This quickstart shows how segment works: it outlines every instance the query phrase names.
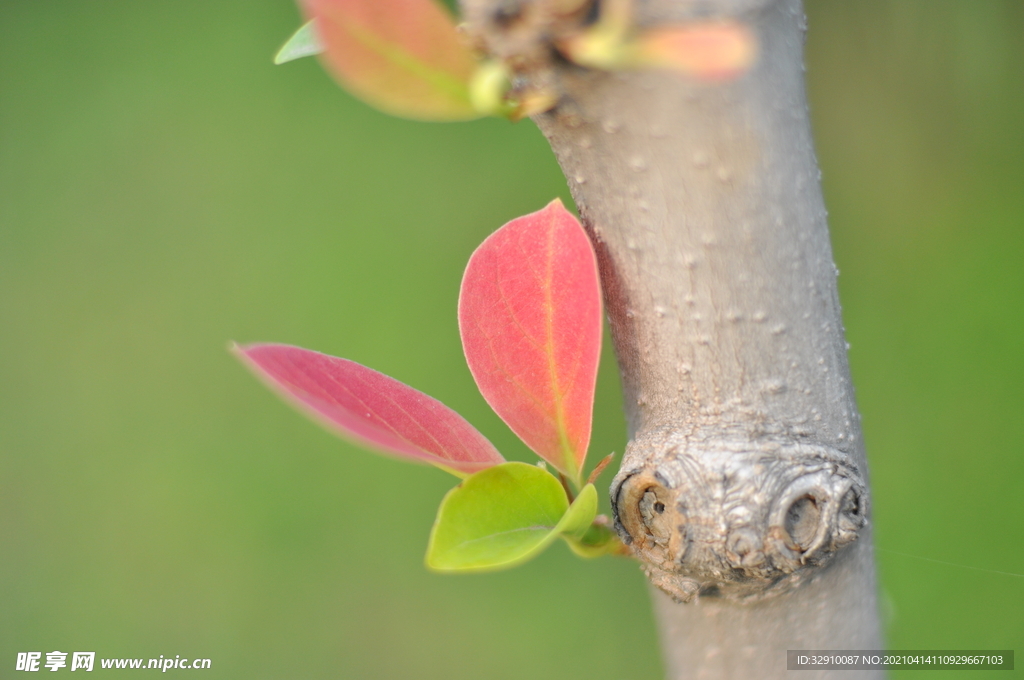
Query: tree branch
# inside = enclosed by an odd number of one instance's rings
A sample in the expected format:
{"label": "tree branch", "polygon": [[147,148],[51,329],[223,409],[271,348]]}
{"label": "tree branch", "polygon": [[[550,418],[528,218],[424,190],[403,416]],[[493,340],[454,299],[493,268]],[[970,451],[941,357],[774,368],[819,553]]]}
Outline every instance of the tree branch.
{"label": "tree branch", "polygon": [[644,28],[712,18],[741,20],[757,35],[759,57],[743,76],[710,84],[670,71],[596,71],[555,58],[550,44],[569,28],[547,0],[464,0],[470,31],[492,54],[514,66],[518,89],[545,88],[557,93],[557,107],[534,118],[556,153],[599,255],[607,308],[621,370],[630,441],[611,491],[617,529],[643,563],[650,580],[664,592],[654,595],[670,678],[783,677],[786,649],[878,649],[881,643],[876,608],[866,463],[847,361],[826,219],[812,142],[802,74],[803,13],[799,0],[648,0],[635,6],[635,25]]}

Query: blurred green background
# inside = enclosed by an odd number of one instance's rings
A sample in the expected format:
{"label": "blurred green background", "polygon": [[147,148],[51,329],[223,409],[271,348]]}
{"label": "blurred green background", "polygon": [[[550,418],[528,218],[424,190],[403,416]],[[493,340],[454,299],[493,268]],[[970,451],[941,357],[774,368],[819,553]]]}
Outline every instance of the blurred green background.
{"label": "blurred green background", "polygon": [[[96,651],[98,657],[211,657],[207,678],[659,678],[661,668],[644,580],[628,560],[577,561],[562,545],[512,573],[447,578],[426,572],[421,559],[437,502],[453,482],[446,474],[370,455],[337,440],[284,406],[228,355],[227,341],[280,340],[355,359],[434,395],[469,418],[511,458],[531,457],[477,394],[461,354],[454,312],[460,276],[471,249],[503,222],[569,193],[547,145],[531,122],[430,125],[390,119],[349,98],[310,60],[273,68],[269,57],[299,21],[289,1],[177,0],[170,2],[0,0],[0,677],[12,676],[17,651]],[[1024,579],[969,568],[1024,573],[1024,4],[1016,0],[809,2],[808,78],[854,371],[872,468],[879,563],[890,648],[1024,648]],[[592,457],[622,451],[625,439],[614,363],[608,350],[600,379]]]}

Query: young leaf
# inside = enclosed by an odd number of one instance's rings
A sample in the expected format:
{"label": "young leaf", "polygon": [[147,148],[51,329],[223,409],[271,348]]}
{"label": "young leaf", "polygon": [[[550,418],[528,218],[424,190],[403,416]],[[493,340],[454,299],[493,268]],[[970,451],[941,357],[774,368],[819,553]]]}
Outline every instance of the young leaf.
{"label": "young leaf", "polygon": [[596,22],[585,30],[575,35],[559,41],[558,47],[564,56],[579,65],[602,69],[617,69],[625,67],[628,54],[625,47],[632,23],[632,0],[604,0],[601,4]]}
{"label": "young leaf", "polygon": [[485,240],[472,255],[463,279],[459,302],[459,323],[466,359],[478,386],[491,407],[530,448],[581,486],[580,475],[590,437],[593,402],[601,339],[601,296],[596,261],[590,241],[577,220],[556,199],[542,210],[511,221]]}
{"label": "young leaf", "polygon": [[325,49],[317,34],[314,20],[310,20],[304,24],[291,36],[274,57],[274,64],[278,65],[304,57],[320,54]]}
{"label": "young leaf", "polygon": [[440,507],[429,540],[426,563],[429,568],[444,572],[490,571],[515,566],[537,555],[563,532],[581,535],[593,520],[596,510],[596,493],[583,493],[570,508],[563,488],[556,478],[543,469],[523,463],[513,462],[496,466],[471,476],[446,495]]}
{"label": "young leaf", "polygon": [[605,526],[592,523],[581,537],[562,535],[572,551],[581,558],[594,558],[606,555],[630,555],[630,549],[622,543],[614,531]]}
{"label": "young leaf", "polygon": [[640,34],[630,48],[632,61],[638,66],[647,66],[674,69],[703,81],[719,81],[735,78],[747,71],[756,60],[758,49],[756,35],[745,25],[738,22],[695,22],[688,24],[651,29]]}
{"label": "young leaf", "polygon": [[632,0],[603,0],[597,21],[585,30],[558,41],[557,47],[565,57],[579,65],[608,70],[659,68],[675,70],[697,79],[709,82],[732,79],[746,72],[756,60],[758,48],[757,37],[746,24],[734,21],[707,21],[697,20],[680,24],[662,26],[637,32],[633,23]]}
{"label": "young leaf", "polygon": [[470,102],[468,85],[475,68],[475,57],[462,42],[452,18],[435,0],[305,0],[305,6],[316,25],[326,50],[326,61],[333,73],[345,88],[371,105],[393,115],[420,120],[467,120],[481,116]]}
{"label": "young leaf", "polygon": [[462,477],[504,462],[503,458],[488,440],[458,414],[440,402],[388,376],[351,361],[288,345],[274,344],[256,344],[233,348],[236,355],[265,383],[300,410],[339,434],[371,448],[403,458],[427,462]]}
{"label": "young leaf", "polygon": [[587,484],[581,490],[559,523],[558,527],[559,533],[568,538],[579,539],[586,534],[597,514],[598,500],[596,489],[592,484]]}

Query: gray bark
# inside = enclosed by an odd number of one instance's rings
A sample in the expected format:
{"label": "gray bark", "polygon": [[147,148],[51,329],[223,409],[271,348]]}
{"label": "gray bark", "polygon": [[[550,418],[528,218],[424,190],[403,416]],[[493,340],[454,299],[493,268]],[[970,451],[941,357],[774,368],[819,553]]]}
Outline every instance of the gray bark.
{"label": "gray bark", "polygon": [[[556,153],[598,252],[606,303],[621,370],[630,441],[611,491],[617,529],[641,561],[652,584],[669,678],[782,678],[786,673],[786,649],[880,649],[881,641],[877,614],[866,461],[846,355],[833,263],[803,84],[803,13],[799,0],[647,0],[636,5],[636,23],[643,27],[680,23],[698,16],[734,17],[750,25],[759,39],[759,58],[748,73],[730,82],[708,84],[666,71],[602,72],[551,59],[550,40],[561,30],[540,1],[464,0],[470,31],[492,54],[516,66],[519,88],[544,87],[557,93],[558,105],[535,119]],[[807,672],[806,677],[831,677],[842,672]]]}

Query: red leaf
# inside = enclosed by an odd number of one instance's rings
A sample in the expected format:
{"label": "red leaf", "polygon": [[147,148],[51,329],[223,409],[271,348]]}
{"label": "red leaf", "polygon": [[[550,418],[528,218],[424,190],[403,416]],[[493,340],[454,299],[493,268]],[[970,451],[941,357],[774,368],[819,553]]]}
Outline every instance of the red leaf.
{"label": "red leaf", "polygon": [[601,296],[596,261],[590,241],[578,221],[556,199],[542,210],[511,221],[489,237],[472,255],[463,279],[459,302],[459,322],[465,354],[471,371],[485,399],[517,435],[541,457],[578,482],[589,442],[593,403],[601,339]]}
{"label": "red leaf", "polygon": [[458,414],[440,402],[388,376],[351,361],[288,345],[274,344],[256,344],[234,348],[235,353],[269,386],[305,413],[340,434],[367,446],[403,458],[425,461],[462,476],[504,462],[503,458],[488,440]]}
{"label": "red leaf", "polygon": [[420,120],[466,120],[481,116],[470,103],[468,85],[476,64],[473,54],[464,44],[450,15],[436,0],[302,0],[307,12],[316,22],[317,31],[325,47],[325,59],[332,72],[345,88],[372,105],[391,114]]}

